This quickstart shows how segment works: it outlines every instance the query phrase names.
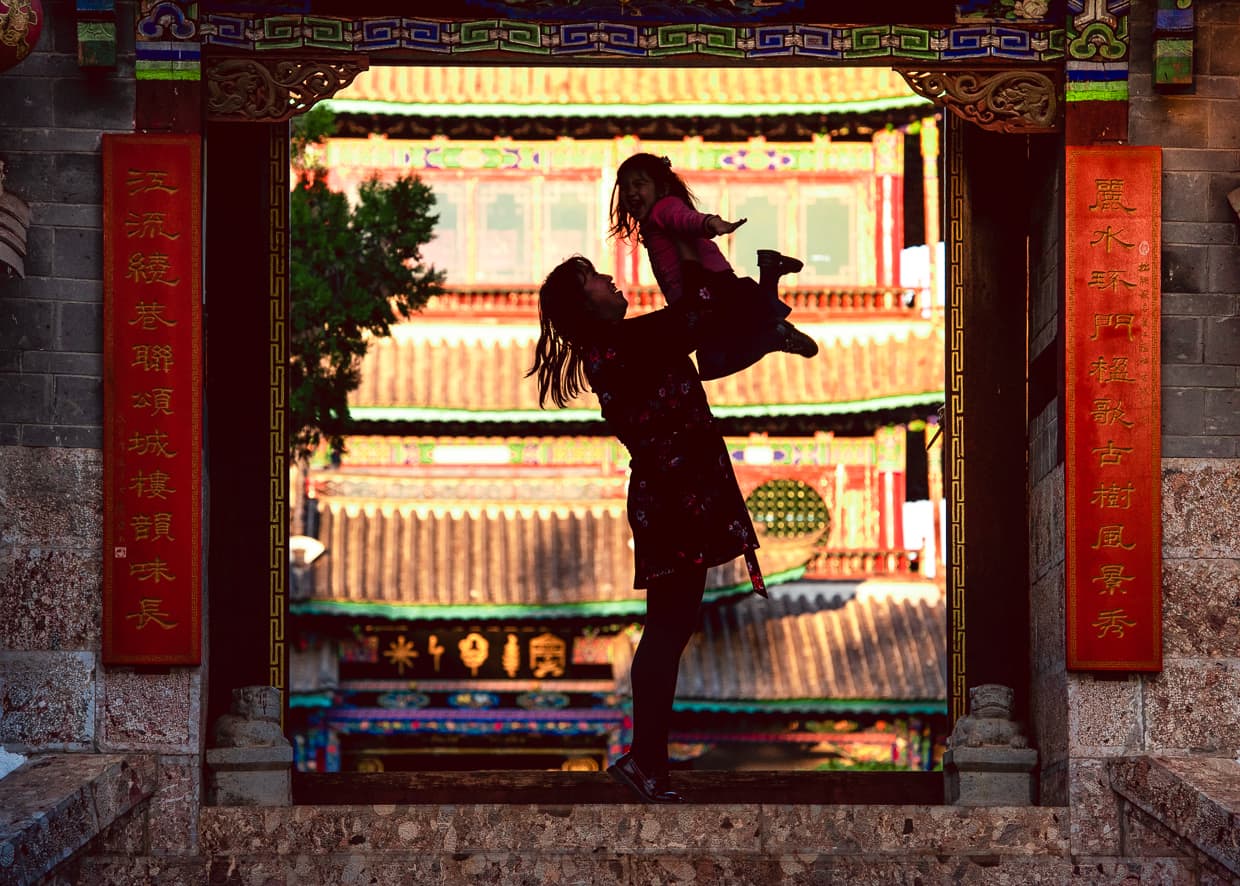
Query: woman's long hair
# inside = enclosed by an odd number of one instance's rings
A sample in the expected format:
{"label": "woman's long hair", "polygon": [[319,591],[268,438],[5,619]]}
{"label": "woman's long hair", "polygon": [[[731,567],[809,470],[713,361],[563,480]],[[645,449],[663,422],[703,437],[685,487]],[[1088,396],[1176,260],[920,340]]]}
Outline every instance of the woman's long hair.
{"label": "woman's long hair", "polygon": [[662,195],[672,195],[680,198],[692,208],[696,205],[693,194],[681,177],[673,170],[669,159],[648,153],[635,153],[619,165],[612,191],[609,214],[611,225],[608,236],[628,241],[634,240],[640,229],[640,221],[629,212],[621,197],[621,181],[629,175],[641,173],[650,178]]}
{"label": "woman's long hair", "polygon": [[540,408],[544,408],[548,398],[558,407],[563,408],[588,387],[584,369],[584,345],[593,318],[583,293],[584,275],[593,269],[593,263],[581,256],[573,256],[559,265],[548,275],[539,291],[540,334],[536,346],[534,361],[526,376],[536,375]]}

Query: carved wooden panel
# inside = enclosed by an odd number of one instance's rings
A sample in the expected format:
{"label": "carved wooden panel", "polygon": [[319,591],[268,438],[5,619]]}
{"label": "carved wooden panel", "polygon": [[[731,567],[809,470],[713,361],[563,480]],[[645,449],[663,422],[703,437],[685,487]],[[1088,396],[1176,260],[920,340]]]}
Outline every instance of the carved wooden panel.
{"label": "carved wooden panel", "polygon": [[1010,133],[1052,132],[1059,128],[1060,104],[1056,82],[1048,73],[1038,70],[956,71],[922,71],[910,69],[897,69],[915,92],[949,109],[961,118],[985,129]]}
{"label": "carved wooden panel", "polygon": [[223,121],[281,122],[306,111],[319,101],[333,96],[369,66],[366,57],[325,60],[239,58],[210,59],[207,63],[207,115],[209,119]]}

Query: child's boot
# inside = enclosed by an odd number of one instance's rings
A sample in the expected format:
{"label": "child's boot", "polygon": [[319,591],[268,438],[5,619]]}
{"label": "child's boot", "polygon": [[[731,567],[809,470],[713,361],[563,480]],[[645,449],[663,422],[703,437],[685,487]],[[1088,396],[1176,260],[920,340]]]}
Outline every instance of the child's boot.
{"label": "child's boot", "polygon": [[775,327],[777,334],[782,337],[779,350],[807,358],[811,358],[817,355],[819,351],[819,346],[813,338],[787,321],[780,321]]}
{"label": "child's boot", "polygon": [[797,273],[803,268],[803,264],[800,260],[793,257],[785,256],[775,250],[759,249],[757,253],[757,259],[760,272],[760,284],[764,286],[773,286],[781,275],[791,273]]}

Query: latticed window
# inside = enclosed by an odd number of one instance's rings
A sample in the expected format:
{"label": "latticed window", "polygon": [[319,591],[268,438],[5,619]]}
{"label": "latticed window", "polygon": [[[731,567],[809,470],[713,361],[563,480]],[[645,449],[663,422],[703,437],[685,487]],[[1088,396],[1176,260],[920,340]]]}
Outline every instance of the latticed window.
{"label": "latticed window", "polygon": [[801,481],[792,479],[774,479],[761,484],[748,497],[746,502],[754,522],[765,526],[767,535],[778,538],[803,538],[811,535],[817,540],[825,538],[829,532],[831,519],[826,503],[811,486]]}

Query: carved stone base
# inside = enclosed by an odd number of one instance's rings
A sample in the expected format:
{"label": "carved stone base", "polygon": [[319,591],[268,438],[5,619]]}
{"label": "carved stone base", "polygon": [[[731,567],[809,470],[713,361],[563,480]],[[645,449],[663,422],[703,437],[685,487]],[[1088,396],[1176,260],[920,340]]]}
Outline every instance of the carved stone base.
{"label": "carved stone base", "polygon": [[1032,805],[1034,801],[1033,771],[1037,763],[1038,753],[1033,748],[989,747],[960,747],[947,750],[944,756],[946,800],[949,804],[965,806],[1013,806]]}
{"label": "carved stone base", "polygon": [[207,790],[208,805],[237,806],[291,806],[291,766],[294,753],[291,745],[271,747],[249,747],[215,748],[206,750],[206,759],[209,775]]}

